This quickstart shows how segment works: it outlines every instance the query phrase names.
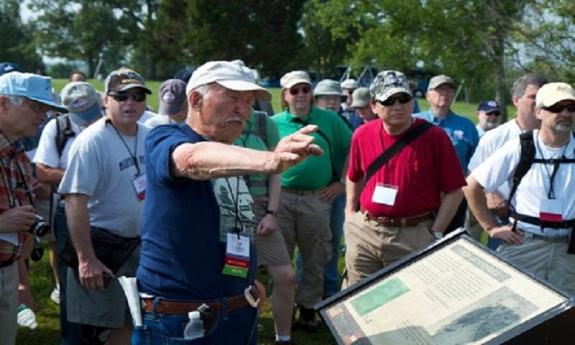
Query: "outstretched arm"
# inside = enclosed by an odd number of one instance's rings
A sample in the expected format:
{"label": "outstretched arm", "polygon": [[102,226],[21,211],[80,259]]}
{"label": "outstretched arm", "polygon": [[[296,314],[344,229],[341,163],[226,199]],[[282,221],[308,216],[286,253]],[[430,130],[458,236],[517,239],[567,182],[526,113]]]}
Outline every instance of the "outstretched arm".
{"label": "outstretched arm", "polygon": [[323,152],[319,146],[314,143],[314,138],[308,134],[317,130],[317,126],[309,125],[292,134],[281,139],[274,151],[259,151],[221,143],[209,142],[203,142],[192,144],[183,144],[177,147],[172,154],[172,171],[175,176],[185,177],[198,180],[204,180],[228,176],[245,175],[256,172],[272,174],[277,174],[302,161],[310,155],[321,155]]}

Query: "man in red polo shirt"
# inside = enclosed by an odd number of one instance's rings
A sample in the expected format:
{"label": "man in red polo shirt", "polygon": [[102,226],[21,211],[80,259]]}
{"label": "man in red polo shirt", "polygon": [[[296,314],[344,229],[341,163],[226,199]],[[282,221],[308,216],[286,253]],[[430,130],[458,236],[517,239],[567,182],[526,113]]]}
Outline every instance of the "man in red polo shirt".
{"label": "man in red polo shirt", "polygon": [[349,166],[346,184],[346,207],[345,238],[347,247],[346,256],[347,275],[343,287],[349,286],[408,254],[425,247],[436,239],[441,238],[463,197],[461,187],[465,185],[465,180],[452,144],[442,128],[432,126],[420,134],[366,179],[368,168],[383,152],[410,132],[426,122],[412,117],[413,97],[406,78],[403,73],[396,71],[383,71],[377,75],[370,87],[371,107],[380,120],[374,120],[358,128],[354,134],[349,155]]}

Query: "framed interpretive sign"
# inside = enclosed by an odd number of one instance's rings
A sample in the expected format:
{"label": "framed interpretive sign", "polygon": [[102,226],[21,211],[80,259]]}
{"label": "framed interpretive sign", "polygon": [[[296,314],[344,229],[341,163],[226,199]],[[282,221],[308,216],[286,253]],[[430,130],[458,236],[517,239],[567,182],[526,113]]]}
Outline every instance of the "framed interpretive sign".
{"label": "framed interpretive sign", "polygon": [[425,345],[500,344],[553,317],[571,308],[572,302],[566,294],[520,270],[462,233],[458,232],[378,272],[316,306],[338,344],[366,345],[370,344]]}

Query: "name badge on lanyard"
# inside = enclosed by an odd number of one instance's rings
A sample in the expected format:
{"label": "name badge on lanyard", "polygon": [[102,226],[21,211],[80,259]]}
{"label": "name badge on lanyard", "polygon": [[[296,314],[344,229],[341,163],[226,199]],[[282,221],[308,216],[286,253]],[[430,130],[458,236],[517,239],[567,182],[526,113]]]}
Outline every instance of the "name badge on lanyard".
{"label": "name badge on lanyard", "polygon": [[136,193],[138,200],[143,201],[145,198],[146,181],[145,174],[139,174],[141,175],[134,176],[132,179],[132,184]]}
{"label": "name badge on lanyard", "polygon": [[563,199],[544,199],[540,201],[539,211],[540,210],[539,214],[539,218],[541,221],[558,222],[562,222],[563,220],[562,214],[563,214]]}
{"label": "name badge on lanyard", "polygon": [[228,232],[226,238],[226,248],[225,263],[222,274],[245,278],[247,277],[250,264],[250,236],[243,234],[236,230],[233,230]]}

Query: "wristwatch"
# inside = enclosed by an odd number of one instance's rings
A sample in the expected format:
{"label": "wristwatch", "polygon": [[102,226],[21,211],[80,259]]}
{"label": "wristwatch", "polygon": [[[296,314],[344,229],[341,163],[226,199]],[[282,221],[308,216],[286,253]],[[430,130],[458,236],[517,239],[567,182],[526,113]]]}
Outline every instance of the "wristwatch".
{"label": "wristwatch", "polygon": [[430,232],[433,236],[435,239],[436,240],[441,240],[443,237],[443,233],[441,232],[430,230]]}
{"label": "wristwatch", "polygon": [[265,214],[268,215],[268,214],[273,215],[275,216],[276,212],[276,211],[270,209],[266,209]]}

